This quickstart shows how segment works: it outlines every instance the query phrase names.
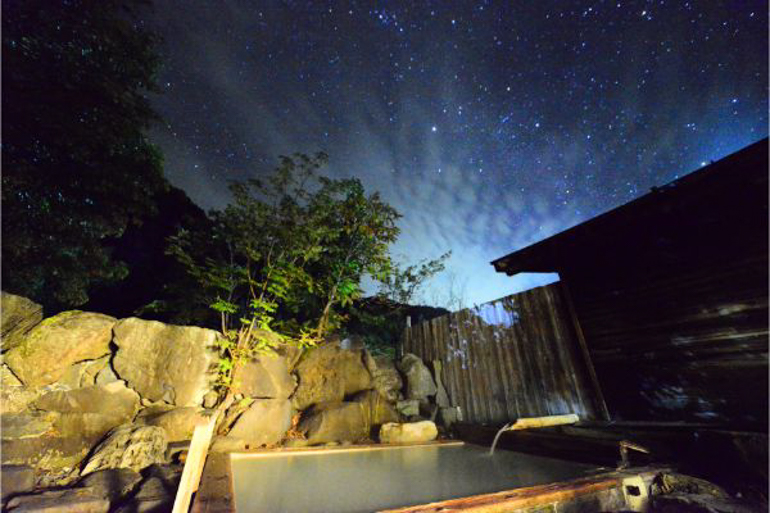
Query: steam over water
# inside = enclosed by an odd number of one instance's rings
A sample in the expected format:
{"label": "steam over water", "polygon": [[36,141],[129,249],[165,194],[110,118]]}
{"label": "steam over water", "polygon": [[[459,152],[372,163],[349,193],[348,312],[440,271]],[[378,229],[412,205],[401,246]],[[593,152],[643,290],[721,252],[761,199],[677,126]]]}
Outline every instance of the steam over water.
{"label": "steam over water", "polygon": [[467,444],[462,446],[396,447],[379,450],[355,450],[326,453],[315,452],[274,455],[266,457],[234,456],[232,464],[237,512],[242,513],[261,512],[367,512],[436,501],[572,479],[585,475],[596,468],[588,465],[513,452],[500,449],[490,458],[487,448]]}

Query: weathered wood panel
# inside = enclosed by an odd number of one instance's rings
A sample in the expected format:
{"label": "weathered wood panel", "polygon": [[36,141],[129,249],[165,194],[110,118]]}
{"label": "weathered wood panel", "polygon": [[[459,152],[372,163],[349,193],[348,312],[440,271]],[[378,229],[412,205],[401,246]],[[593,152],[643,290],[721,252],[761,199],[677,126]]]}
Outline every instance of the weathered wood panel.
{"label": "weathered wood panel", "polygon": [[585,360],[581,353],[560,282],[510,296],[473,308],[449,314],[407,328],[403,338],[405,352],[415,353],[426,361],[439,360],[443,363],[442,378],[453,405],[460,406],[467,422],[499,424],[523,417],[576,413],[582,418],[593,419],[600,417],[603,405],[600,396],[591,384]]}
{"label": "weathered wood panel", "polygon": [[605,269],[611,280],[599,282],[581,275],[565,274],[575,297],[581,325],[589,341],[591,357],[608,404],[615,419],[634,420],[703,421],[763,429],[767,422],[768,358],[768,261],[765,253],[761,255],[734,255],[712,265],[704,260],[674,270],[675,279],[666,274],[633,272],[628,268],[626,278],[616,275],[613,269]]}
{"label": "weathered wood panel", "polygon": [[764,432],[768,422],[768,213],[768,138],[764,139],[703,169],[680,178],[625,205],[493,262],[497,270],[511,275],[521,272],[558,272],[567,289],[596,376],[614,420],[685,422],[707,422],[715,426]]}

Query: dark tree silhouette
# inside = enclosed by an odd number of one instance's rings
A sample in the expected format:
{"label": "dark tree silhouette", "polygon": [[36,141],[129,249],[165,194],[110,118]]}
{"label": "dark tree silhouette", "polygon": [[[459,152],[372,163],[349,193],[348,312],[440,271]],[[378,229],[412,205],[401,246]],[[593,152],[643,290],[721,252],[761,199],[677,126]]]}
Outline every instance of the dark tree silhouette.
{"label": "dark tree silhouette", "polygon": [[159,63],[155,50],[156,39],[135,20],[134,11],[141,3],[129,0],[75,0],[56,2],[41,0],[14,0],[3,2],[2,33],[3,138],[2,159],[2,277],[4,290],[28,296],[43,303],[49,312],[86,303],[90,287],[122,279],[127,273],[126,266],[111,256],[108,240],[120,237],[127,228],[155,212],[154,197],[167,186],[163,176],[160,152],[148,142],[143,132],[155,118],[146,94],[154,88],[153,77]]}

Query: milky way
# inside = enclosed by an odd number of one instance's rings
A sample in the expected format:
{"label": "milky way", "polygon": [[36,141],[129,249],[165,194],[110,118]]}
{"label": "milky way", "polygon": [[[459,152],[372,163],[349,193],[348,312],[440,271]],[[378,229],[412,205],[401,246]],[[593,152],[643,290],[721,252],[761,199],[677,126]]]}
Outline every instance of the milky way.
{"label": "milky way", "polygon": [[442,305],[452,295],[472,305],[555,279],[550,274],[510,278],[495,274],[489,261],[613,208],[767,135],[767,2],[700,2],[479,2],[351,3],[159,1],[144,22],[162,35],[164,64],[159,80],[164,93],[153,100],[164,121],[151,135],[165,152],[167,177],[206,209],[222,207],[228,200],[227,181],[267,173],[283,153],[325,151],[330,155],[329,176],[358,176],[369,190],[377,190],[404,215],[394,252],[405,262],[436,257],[450,249],[454,252],[446,273],[425,291],[423,301]]}

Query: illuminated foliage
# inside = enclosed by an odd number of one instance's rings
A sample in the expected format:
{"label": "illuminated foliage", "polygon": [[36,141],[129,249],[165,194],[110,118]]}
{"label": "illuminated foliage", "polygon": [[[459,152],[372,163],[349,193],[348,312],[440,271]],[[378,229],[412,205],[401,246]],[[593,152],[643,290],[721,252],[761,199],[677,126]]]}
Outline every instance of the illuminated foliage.
{"label": "illuminated foliage", "polygon": [[221,349],[220,374],[223,386],[229,387],[233,373],[243,359],[275,346],[277,337],[265,335],[273,332],[301,346],[313,345],[340,322],[334,307],[345,307],[361,295],[360,282],[365,273],[381,279],[392,269],[388,247],[399,236],[396,224],[399,214],[376,194],[367,195],[357,179],[334,180],[319,176],[315,172],[328,161],[326,155],[320,153],[311,157],[299,154],[282,158],[277,169],[264,180],[253,180],[231,184],[233,200],[224,210],[212,212],[213,228],[205,233],[183,231],[171,239],[169,249],[211,297],[211,306],[220,314],[222,331],[225,336]]}

